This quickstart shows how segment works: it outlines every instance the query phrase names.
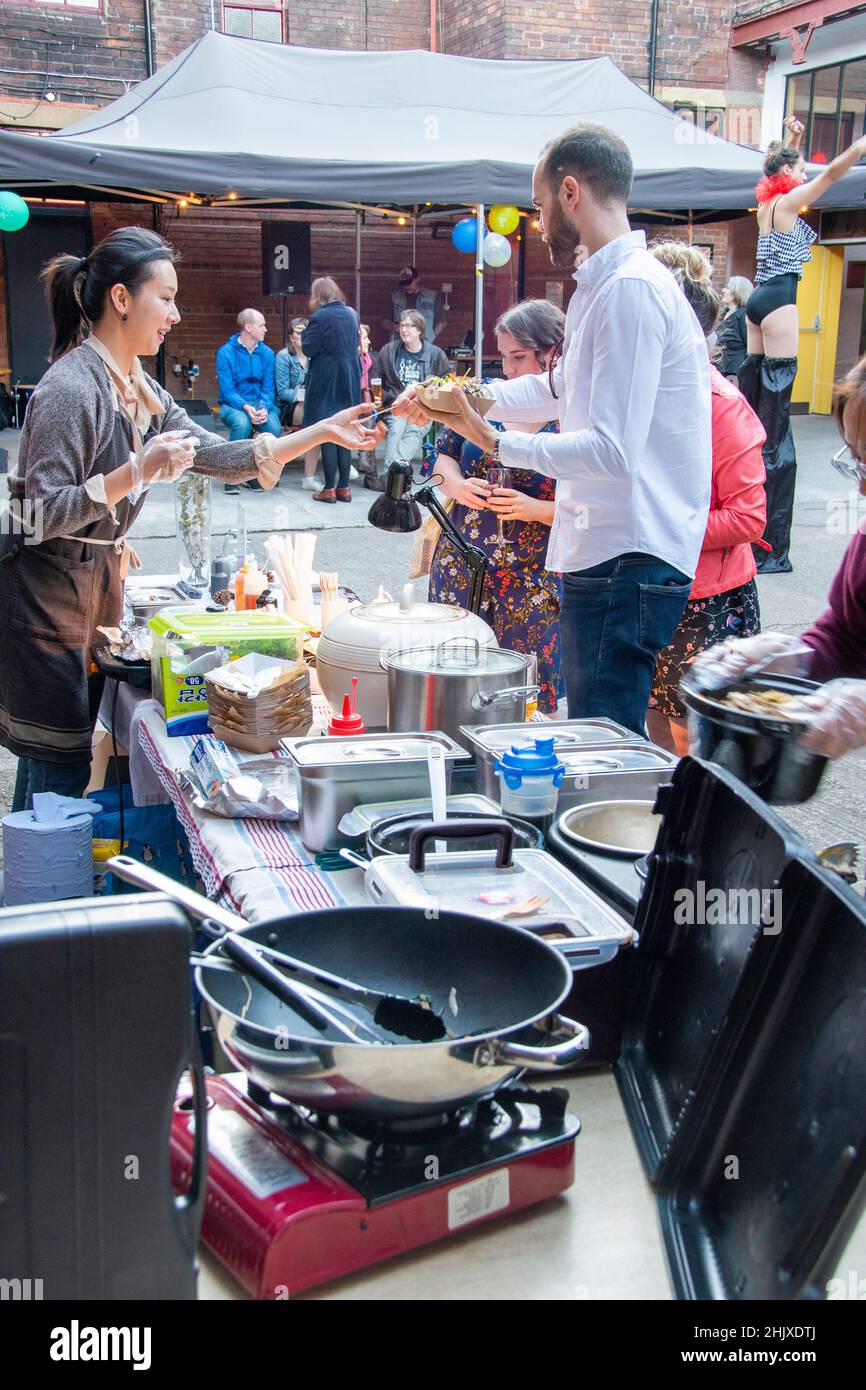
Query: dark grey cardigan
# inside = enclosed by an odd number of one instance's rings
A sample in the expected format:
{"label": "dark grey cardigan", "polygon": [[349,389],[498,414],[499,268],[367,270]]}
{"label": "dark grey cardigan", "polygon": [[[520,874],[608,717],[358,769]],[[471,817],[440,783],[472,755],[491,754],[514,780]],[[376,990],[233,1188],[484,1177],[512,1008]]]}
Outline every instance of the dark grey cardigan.
{"label": "dark grey cardigan", "polygon": [[[74,534],[106,515],[106,505],[92,499],[84,488],[95,463],[110,441],[114,424],[114,405],[110,381],[103,361],[89,348],[83,345],[65,354],[49,368],[37,387],[29,403],[21,437],[17,474],[8,481],[12,494],[42,504],[43,539]],[[228,442],[201,427],[148,375],[148,384],[165,404],[165,413],[153,418],[150,433],[184,429],[200,440],[193,471],[236,483],[257,477],[252,441]]]}

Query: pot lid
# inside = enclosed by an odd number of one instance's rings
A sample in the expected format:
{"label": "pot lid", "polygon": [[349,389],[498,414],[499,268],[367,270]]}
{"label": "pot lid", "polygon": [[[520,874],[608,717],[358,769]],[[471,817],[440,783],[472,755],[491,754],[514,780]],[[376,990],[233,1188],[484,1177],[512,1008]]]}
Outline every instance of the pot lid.
{"label": "pot lid", "polygon": [[526,671],[529,663],[526,655],[494,646],[482,646],[476,638],[461,637],[431,645],[414,647],[384,654],[383,661],[388,667],[403,671],[459,676],[477,674],[502,675]]}
{"label": "pot lid", "polygon": [[408,583],[402,590],[399,599],[395,600],[380,587],[377,598],[368,603],[354,606],[350,611],[351,616],[362,621],[377,623],[407,623],[430,625],[453,625],[473,616],[464,607],[443,603],[434,603],[416,599],[414,584]]}
{"label": "pot lid", "polygon": [[460,751],[450,738],[441,733],[389,734],[365,734],[348,737],[318,736],[286,741],[289,751],[298,764],[305,767],[321,766],[348,767],[371,763],[390,764],[400,761],[426,761],[430,746],[442,747],[445,758],[459,756]]}
{"label": "pot lid", "polygon": [[617,743],[621,740],[634,740],[635,734],[608,718],[559,721],[545,721],[540,729],[533,723],[517,723],[463,726],[462,730],[475,745],[492,752],[502,752],[515,746],[531,747],[537,734],[553,737],[558,755],[563,756],[568,749],[578,750],[592,745]]}
{"label": "pot lid", "polygon": [[544,921],[566,922],[576,938],[628,942],[635,936],[630,926],[604,904],[595,892],[543,849],[515,849],[511,868],[496,868],[494,850],[480,850],[426,854],[424,871],[413,872],[406,856],[380,856],[373,859],[366,871],[368,882],[379,882],[388,901],[405,905],[425,906],[447,904],[450,909],[499,920],[505,908],[516,907],[534,895],[545,899],[542,909],[533,916],[513,919],[511,925],[527,926]]}

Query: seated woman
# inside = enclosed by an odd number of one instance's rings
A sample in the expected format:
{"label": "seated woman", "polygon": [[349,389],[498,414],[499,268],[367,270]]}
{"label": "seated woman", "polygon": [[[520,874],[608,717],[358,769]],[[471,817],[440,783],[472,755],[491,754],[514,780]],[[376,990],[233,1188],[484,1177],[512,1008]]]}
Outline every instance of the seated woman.
{"label": "seated woman", "polygon": [[[527,470],[509,470],[510,487],[494,486],[487,476],[493,460],[479,449],[448,428],[437,437],[433,476],[442,478],[441,489],[453,502],[452,520],[466,540],[487,550],[489,557],[481,614],[494,630],[500,646],[537,656],[538,709],[553,714],[564,691],[560,671],[559,618],[561,587],[559,576],[544,568],[554,509],[555,480]],[[564,314],[547,300],[527,300],[503,313],[495,330],[505,378],[548,371],[561,345],[564,331]],[[471,578],[454,545],[443,532],[434,552],[430,578],[429,600],[466,606]],[[556,421],[520,426],[527,432],[557,431]],[[501,543],[498,533],[500,519],[506,539]]]}
{"label": "seated woman", "polygon": [[[686,711],[678,692],[684,666],[703,650],[734,634],[745,637],[760,631],[760,619],[752,544],[761,540],[766,518],[762,446],[765,436],[763,427],[737,388],[711,366],[712,474],[711,497],[707,526],[689,601],[670,645],[659,653],[647,717],[648,730],[654,741],[681,754],[688,752]],[[712,268],[706,256],[697,248],[681,242],[664,242],[649,247],[653,254],[672,271],[707,337],[715,326],[720,300],[712,286]]]}

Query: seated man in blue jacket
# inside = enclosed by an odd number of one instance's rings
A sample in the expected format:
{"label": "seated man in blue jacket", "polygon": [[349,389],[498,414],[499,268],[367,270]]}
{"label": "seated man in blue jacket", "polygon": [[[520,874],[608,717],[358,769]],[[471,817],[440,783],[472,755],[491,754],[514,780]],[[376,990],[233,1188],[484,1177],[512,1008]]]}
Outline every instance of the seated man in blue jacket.
{"label": "seated man in blue jacket", "polygon": [[[243,440],[260,431],[280,436],[281,430],[280,416],[275,401],[275,353],[264,344],[267,327],[263,314],[253,309],[244,309],[237,318],[239,333],[230,338],[216,353],[216,368],[219,386],[220,419],[229,428],[229,440]],[[237,493],[237,485],[225,484],[225,492]],[[243,485],[259,491],[260,485],[254,480]]]}

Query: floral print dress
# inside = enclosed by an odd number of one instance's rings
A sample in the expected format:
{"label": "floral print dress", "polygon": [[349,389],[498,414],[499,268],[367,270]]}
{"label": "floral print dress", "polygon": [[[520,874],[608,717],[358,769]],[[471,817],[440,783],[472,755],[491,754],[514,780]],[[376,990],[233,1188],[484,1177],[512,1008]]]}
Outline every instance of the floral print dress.
{"label": "floral print dress", "polygon": [[[471,509],[455,503],[450,517],[466,541],[487,551],[489,560],[480,615],[493,629],[500,647],[537,656],[538,708],[545,713],[554,713],[564,692],[560,668],[559,618],[561,595],[561,576],[544,568],[551,528],[539,522],[503,521],[505,544],[499,542],[497,518],[493,511]],[[467,606],[471,577],[459,553],[444,532],[439,540],[431,563],[429,601]],[[436,438],[436,452],[457,460],[464,476],[485,478],[493,458],[448,428]],[[556,481],[529,470],[511,469],[512,488],[541,500],[554,501]],[[550,421],[540,432],[557,432],[559,423]]]}

